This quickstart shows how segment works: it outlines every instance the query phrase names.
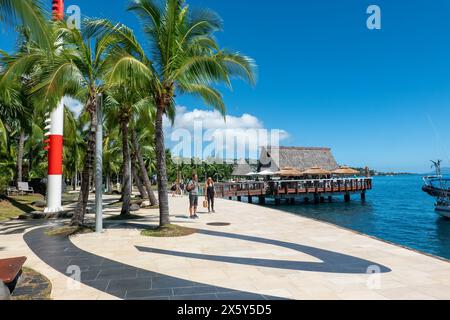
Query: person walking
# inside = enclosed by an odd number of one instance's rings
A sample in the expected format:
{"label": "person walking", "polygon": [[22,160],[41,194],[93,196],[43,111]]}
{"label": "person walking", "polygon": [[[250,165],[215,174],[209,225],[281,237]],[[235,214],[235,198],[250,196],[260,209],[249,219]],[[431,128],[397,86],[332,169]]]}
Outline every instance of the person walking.
{"label": "person walking", "polygon": [[197,174],[194,174],[191,181],[189,183],[187,187],[187,191],[189,192],[189,201],[190,205],[189,210],[191,220],[192,219],[197,219],[199,218],[197,214],[198,202],[199,187]]}
{"label": "person walking", "polygon": [[175,197],[176,195],[177,188],[177,184],[175,183],[173,183],[171,189],[170,189],[172,193],[172,197]]}
{"label": "person walking", "polygon": [[181,180],[180,187],[181,196],[184,196],[185,194],[185,185],[184,180]]}
{"label": "person walking", "polygon": [[208,202],[208,212],[211,213],[215,213],[215,201],[214,203],[215,197],[215,184],[212,178],[208,178],[206,183],[205,192],[206,199]]}

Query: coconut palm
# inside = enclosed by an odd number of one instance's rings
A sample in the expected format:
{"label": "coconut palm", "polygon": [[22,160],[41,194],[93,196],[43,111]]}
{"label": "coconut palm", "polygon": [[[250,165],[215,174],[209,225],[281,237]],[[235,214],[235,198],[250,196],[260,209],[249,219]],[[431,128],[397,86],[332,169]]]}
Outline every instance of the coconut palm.
{"label": "coconut palm", "polygon": [[0,170],[2,173],[0,176],[0,191],[3,191],[3,187],[4,189],[14,177],[15,161],[15,156],[14,151],[10,143],[9,137],[9,133],[6,127],[0,117]]}
{"label": "coconut palm", "polygon": [[103,144],[103,160],[104,170],[106,178],[106,188],[108,193],[113,193],[113,188],[112,177],[119,174],[121,168],[122,158],[121,153],[120,130],[118,127],[111,124],[106,121],[105,126],[104,132],[105,132]]}
{"label": "coconut palm", "polygon": [[[255,83],[254,64],[251,59],[238,53],[220,49],[212,35],[221,28],[221,20],[215,13],[209,10],[192,11],[182,0],[167,0],[162,3],[152,0],[136,0],[131,2],[129,10],[135,13],[142,25],[143,31],[148,38],[151,55],[147,57],[142,54],[142,49],[138,43],[134,43],[127,38],[121,39],[128,51],[121,54],[117,68],[112,71],[109,77],[119,81],[126,74],[135,79],[152,98],[156,111],[154,122],[158,188],[160,215],[160,226],[170,225],[168,198],[168,183],[163,123],[164,115],[172,119],[175,113],[175,94],[189,94],[201,97],[206,104],[215,108],[225,115],[225,107],[221,93],[213,86],[218,83],[224,83],[230,86],[231,78],[235,76],[247,80],[251,85]],[[96,32],[105,31],[111,32],[111,25],[104,21],[98,21],[90,27]],[[122,32],[122,26],[112,26],[117,33]]]}
{"label": "coconut palm", "polygon": [[109,88],[105,101],[105,109],[110,126],[116,125],[120,127],[122,138],[122,153],[123,160],[122,173],[123,177],[122,200],[122,208],[121,215],[126,216],[130,215],[130,211],[132,187],[132,171],[135,166],[135,160],[132,164],[131,158],[130,143],[129,145],[130,135],[130,124],[133,113],[134,105],[140,102],[142,99],[138,91],[125,85]]}
{"label": "coconut palm", "polygon": [[48,59],[40,57],[38,61],[40,67],[33,93],[41,97],[42,101],[46,101],[51,105],[56,105],[59,99],[65,95],[69,95],[85,103],[84,111],[89,115],[90,122],[87,140],[85,159],[82,174],[81,189],[76,209],[71,222],[75,227],[83,224],[89,195],[90,180],[93,170],[95,143],[95,135],[97,123],[103,119],[97,119],[97,97],[106,90],[104,76],[109,67],[114,68],[114,64],[108,64],[108,52],[112,47],[114,40],[112,36],[106,36],[98,38],[83,37],[84,32],[76,29],[70,29],[61,22],[55,29],[56,38],[55,43],[64,43],[58,47],[55,54]]}
{"label": "coconut palm", "polygon": [[131,130],[131,140],[139,171],[143,181],[143,185],[145,188],[145,192],[148,197],[151,206],[157,206],[158,204],[157,200],[153,191],[148,171],[143,154],[143,149],[148,154],[154,154],[153,142],[154,140],[154,127],[148,124],[152,123],[155,115],[155,109],[152,103],[152,99],[148,97],[138,102],[134,107],[134,109]]}
{"label": "coconut palm", "polygon": [[12,25],[17,24],[26,25],[30,30],[32,39],[36,42],[40,44],[41,47],[46,48],[51,48],[53,45],[49,34],[48,25],[45,12],[43,9],[42,1],[38,0],[0,0],[0,23],[4,23]]}
{"label": "coconut palm", "polygon": [[[26,75],[19,75],[11,79],[7,87],[0,93],[3,103],[0,112],[0,116],[8,125],[12,137],[17,139],[16,179],[17,183],[22,182],[23,180],[23,170],[24,148],[26,136],[31,131],[31,120],[33,107],[29,96],[25,88],[29,82]],[[8,66],[7,62],[10,57],[5,54],[0,61],[3,71],[0,75],[0,82],[2,80],[8,70]]]}
{"label": "coconut palm", "polygon": [[82,160],[84,157],[86,146],[84,139],[83,121],[79,121],[82,119],[76,119],[76,115],[65,106],[64,135],[63,163],[64,167],[63,171],[66,178],[72,179],[73,190],[76,190],[78,183],[78,174],[82,169]]}

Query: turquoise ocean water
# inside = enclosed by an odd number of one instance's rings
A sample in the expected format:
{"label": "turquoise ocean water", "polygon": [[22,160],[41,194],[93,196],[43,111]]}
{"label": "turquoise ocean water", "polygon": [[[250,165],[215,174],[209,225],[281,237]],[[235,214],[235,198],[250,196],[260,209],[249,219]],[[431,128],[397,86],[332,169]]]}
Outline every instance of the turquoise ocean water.
{"label": "turquoise ocean water", "polygon": [[367,199],[365,203],[361,202],[359,195],[354,195],[351,203],[345,203],[340,197],[336,197],[334,203],[328,203],[317,205],[311,204],[283,205],[276,207],[278,209],[328,222],[411,248],[427,253],[445,258],[450,260],[450,219],[441,218],[434,210],[434,199],[421,191],[422,183],[422,176],[416,175],[411,176],[379,177],[374,177],[374,189],[367,194]]}

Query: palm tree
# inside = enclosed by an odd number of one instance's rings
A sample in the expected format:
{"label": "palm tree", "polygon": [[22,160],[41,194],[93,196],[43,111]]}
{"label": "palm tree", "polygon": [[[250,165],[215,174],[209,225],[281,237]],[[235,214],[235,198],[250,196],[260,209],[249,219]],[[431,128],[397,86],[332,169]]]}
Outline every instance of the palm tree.
{"label": "palm tree", "polygon": [[[0,176],[0,191],[8,185],[14,176],[15,162],[14,151],[10,143],[9,137],[9,133],[6,127],[0,117],[0,170],[2,173]],[[1,108],[1,101],[0,106]]]}
{"label": "palm tree", "polygon": [[[6,119],[12,135],[17,136],[16,180],[17,184],[18,183],[23,181],[23,170],[24,148],[26,136],[31,130],[31,122],[33,106],[30,98],[25,88],[29,85],[29,76],[25,74],[19,74],[13,77],[10,77],[7,86],[3,86],[3,90],[0,94],[3,101],[3,106],[0,111],[0,115],[4,120]],[[3,52],[3,56],[0,60],[0,68],[3,70],[0,74],[0,82],[6,82],[2,80],[7,77],[8,69],[8,63],[12,57]],[[25,40],[18,51],[26,53],[27,44]]]}
{"label": "palm tree", "polygon": [[0,0],[0,23],[15,24],[19,24],[26,25],[31,32],[32,39],[44,48],[51,48],[53,44],[49,35],[48,24],[45,17],[42,1],[38,0]]}
{"label": "palm tree", "polygon": [[120,130],[115,126],[107,121],[105,123],[105,131],[103,146],[103,158],[104,170],[106,178],[106,187],[108,193],[112,193],[113,189],[112,176],[117,175],[120,170],[122,160],[121,155]]}
{"label": "palm tree", "polygon": [[82,160],[84,156],[86,146],[84,141],[83,123],[80,119],[76,119],[75,114],[66,107],[65,106],[64,135],[64,161],[63,161],[65,177],[72,179],[73,190],[75,191],[78,183],[78,173],[82,167]]}
{"label": "palm tree", "polygon": [[[129,73],[148,93],[152,97],[156,112],[154,123],[160,217],[160,226],[170,225],[168,197],[168,184],[165,145],[163,127],[164,115],[173,120],[175,113],[175,94],[189,94],[201,97],[206,104],[215,108],[225,115],[225,107],[221,93],[213,86],[218,83],[224,83],[230,86],[231,78],[235,76],[247,80],[251,85],[255,83],[255,67],[253,61],[249,58],[236,53],[220,49],[212,35],[221,28],[221,20],[216,14],[209,10],[192,11],[182,0],[165,0],[163,5],[153,0],[134,0],[128,9],[135,13],[143,27],[143,31],[149,40],[151,56],[146,57],[138,43],[134,43],[128,38],[121,38],[129,53],[123,51],[116,68],[109,76],[118,79]],[[96,31],[111,32],[111,25],[101,21],[97,21],[96,25],[91,27]],[[119,33],[123,30],[122,26],[113,26],[114,32]]]}
{"label": "palm tree", "polygon": [[[41,56],[38,60],[40,67],[33,93],[41,97],[42,101],[48,101],[50,105],[56,105],[59,99],[65,95],[74,97],[85,103],[85,111],[89,116],[90,121],[85,158],[82,174],[81,189],[76,209],[71,222],[73,226],[83,226],[89,195],[90,180],[93,170],[95,143],[95,135],[97,122],[103,120],[97,118],[96,108],[98,95],[104,92],[106,88],[104,77],[109,68],[114,68],[114,64],[109,64],[108,57],[114,41],[113,36],[106,36],[99,38],[83,37],[84,32],[76,29],[70,29],[62,23],[58,23],[54,32],[58,39],[54,43],[63,43],[49,59]],[[96,46],[91,46],[93,41]]]}
{"label": "palm tree", "polygon": [[148,149],[149,147],[152,154],[153,152],[154,130],[153,126],[147,125],[154,122],[153,121],[155,114],[155,109],[152,104],[152,100],[148,97],[136,103],[133,114],[134,116],[132,121],[133,125],[131,128],[131,140],[133,147],[140,174],[143,180],[143,185],[151,206],[157,206],[158,202],[153,191],[147,168],[142,151],[143,147]]}
{"label": "palm tree", "polygon": [[123,86],[111,87],[106,98],[106,108],[108,121],[112,127],[116,123],[120,128],[122,139],[122,153],[123,160],[122,173],[123,177],[122,200],[122,208],[121,215],[126,216],[130,215],[130,211],[132,187],[132,173],[136,161],[132,162],[129,140],[130,140],[130,124],[133,114],[134,106],[142,100],[142,98],[136,89],[135,90],[124,84]]}

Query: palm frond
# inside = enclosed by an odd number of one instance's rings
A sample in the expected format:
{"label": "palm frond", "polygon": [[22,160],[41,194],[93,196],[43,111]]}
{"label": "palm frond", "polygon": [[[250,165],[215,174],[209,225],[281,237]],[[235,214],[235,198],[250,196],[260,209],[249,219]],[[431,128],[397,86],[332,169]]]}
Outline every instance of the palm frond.
{"label": "palm frond", "polygon": [[49,23],[46,21],[44,7],[41,0],[0,0],[0,22],[5,22],[11,24],[21,23],[27,26],[30,30],[32,39],[43,48],[51,48],[53,44],[50,34],[50,30]]}

